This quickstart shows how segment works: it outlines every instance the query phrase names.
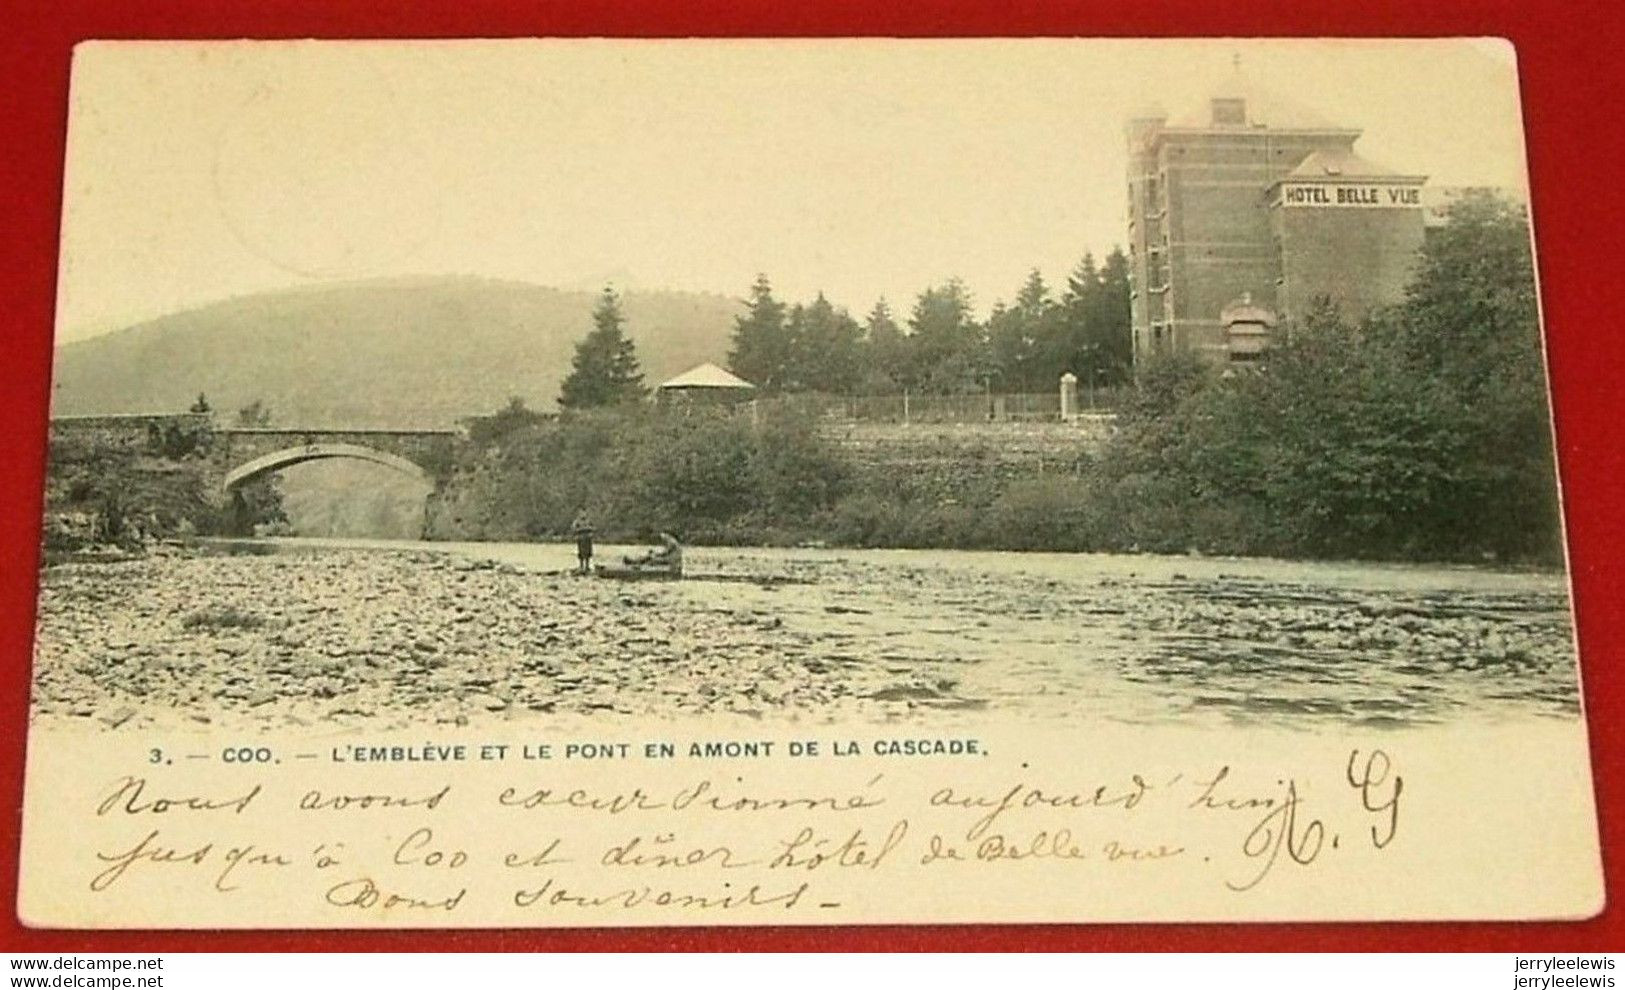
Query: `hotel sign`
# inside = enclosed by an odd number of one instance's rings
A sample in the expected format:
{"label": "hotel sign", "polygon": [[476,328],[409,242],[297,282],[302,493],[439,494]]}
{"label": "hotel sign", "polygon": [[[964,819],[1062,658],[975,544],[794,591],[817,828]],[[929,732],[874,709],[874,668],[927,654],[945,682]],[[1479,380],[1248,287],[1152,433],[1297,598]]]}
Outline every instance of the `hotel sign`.
{"label": "hotel sign", "polygon": [[1420,186],[1414,185],[1337,183],[1316,182],[1312,183],[1282,183],[1274,205],[1289,207],[1396,208],[1421,208]]}

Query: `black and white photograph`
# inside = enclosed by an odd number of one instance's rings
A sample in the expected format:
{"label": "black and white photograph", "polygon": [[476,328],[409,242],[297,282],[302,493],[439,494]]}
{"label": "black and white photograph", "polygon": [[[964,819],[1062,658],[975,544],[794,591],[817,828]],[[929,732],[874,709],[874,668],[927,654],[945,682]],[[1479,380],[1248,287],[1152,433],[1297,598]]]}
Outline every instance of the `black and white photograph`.
{"label": "black and white photograph", "polygon": [[[32,712],[34,743],[92,738],[168,767],[174,739],[197,740],[198,765],[261,738],[321,740],[287,757],[312,761],[379,733],[603,740],[705,725],[715,758],[753,758],[751,733],[861,737],[866,758],[999,756],[1001,733],[1111,738],[1128,779],[1219,808],[1224,770],[1136,771],[1136,753],[1350,749],[1332,780],[1398,829],[1400,751],[1473,732],[1511,741],[1507,776],[1555,788],[1568,883],[1559,903],[1446,897],[1459,875],[1439,866],[1439,900],[1339,901],[1318,914],[1566,912],[1589,896],[1595,842],[1513,50],[1500,40],[862,41],[96,43],[79,46],[73,78]],[[1150,917],[1243,915],[1135,903],[1099,911]],[[1222,880],[1243,892],[1272,870],[1275,852]],[[1293,810],[1300,788],[1246,807]],[[1298,917],[1288,899],[1258,912]]]}
{"label": "black and white photograph", "polygon": [[[730,76],[687,74],[681,46],[659,46],[636,67],[589,45],[464,73],[448,61],[392,65],[364,51],[228,50],[157,79],[140,53],[88,79],[77,119],[97,140],[74,165],[53,415],[36,713],[121,727],[168,720],[410,723],[583,714],[729,713],[758,718],[915,720],[988,709],[1016,718],[1414,723],[1579,713],[1517,118],[1473,85],[1432,93],[1441,108],[1420,113],[1413,78],[1367,88],[1389,60],[1354,45],[1334,56],[1209,43],[1167,60],[1205,70],[1172,78],[1037,44],[1017,78],[933,46],[858,46],[850,65],[830,65],[815,45],[718,47]],[[1427,71],[1511,78],[1495,46],[1461,45]],[[178,126],[110,106],[138,83]],[[718,98],[735,84],[753,94],[749,106]]]}

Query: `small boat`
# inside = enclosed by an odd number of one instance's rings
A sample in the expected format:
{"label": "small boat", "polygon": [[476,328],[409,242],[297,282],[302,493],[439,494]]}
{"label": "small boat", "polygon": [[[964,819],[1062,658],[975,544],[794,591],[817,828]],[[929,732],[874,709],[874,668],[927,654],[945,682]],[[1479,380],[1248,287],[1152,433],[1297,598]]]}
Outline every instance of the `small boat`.
{"label": "small boat", "polygon": [[669,567],[657,566],[611,565],[597,565],[593,576],[618,580],[634,581],[647,580],[679,580],[683,577],[682,573]]}

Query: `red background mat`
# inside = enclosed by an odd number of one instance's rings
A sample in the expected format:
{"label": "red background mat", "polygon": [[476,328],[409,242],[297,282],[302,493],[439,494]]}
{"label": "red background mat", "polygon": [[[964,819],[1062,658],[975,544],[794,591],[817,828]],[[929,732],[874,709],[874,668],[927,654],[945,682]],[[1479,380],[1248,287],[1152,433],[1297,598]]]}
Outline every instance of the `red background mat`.
{"label": "red background mat", "polygon": [[[11,0],[0,7],[0,393],[0,771],[0,947],[13,951],[542,950],[1387,950],[1572,951],[1625,950],[1625,727],[1625,673],[1615,667],[1625,631],[1625,582],[1614,558],[1625,550],[1625,445],[1619,441],[1625,361],[1625,279],[1618,270],[1625,219],[1625,182],[1614,174],[1625,153],[1620,95],[1625,89],[1625,5],[1594,5],[1589,17],[1539,3],[1456,0],[1375,0],[1337,5],[1265,0],[1143,0],[1139,3],[917,2],[887,8],[871,2],[640,0],[575,5],[499,0],[360,0],[320,3],[309,0],[72,0],[50,4]],[[1573,577],[1610,905],[1598,919],[1569,923],[933,926],[358,932],[46,932],[24,929],[16,920],[17,861],[42,491],[70,50],[87,38],[270,38],[580,36],[853,36],[1504,36],[1516,43],[1521,70],[1540,273]],[[1531,806],[1528,826],[1539,829],[1542,810]]]}

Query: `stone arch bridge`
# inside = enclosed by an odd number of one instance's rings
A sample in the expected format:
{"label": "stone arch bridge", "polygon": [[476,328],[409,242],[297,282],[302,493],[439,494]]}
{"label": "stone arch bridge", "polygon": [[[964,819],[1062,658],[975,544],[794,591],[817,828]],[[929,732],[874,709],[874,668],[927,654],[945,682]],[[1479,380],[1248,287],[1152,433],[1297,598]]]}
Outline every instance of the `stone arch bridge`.
{"label": "stone arch bridge", "polygon": [[390,430],[249,428],[233,427],[213,430],[207,453],[211,477],[219,489],[228,493],[245,484],[297,464],[326,459],[355,459],[380,465],[435,486],[448,470],[459,434],[451,430]]}
{"label": "stone arch bridge", "polygon": [[432,500],[448,479],[462,433],[449,429],[369,429],[218,426],[207,414],[164,414],[152,415],[65,416],[51,419],[52,442],[76,438],[102,446],[179,461],[200,470],[206,495],[222,507],[240,502],[242,487],[289,467],[315,460],[352,459],[381,465],[428,484]]}

